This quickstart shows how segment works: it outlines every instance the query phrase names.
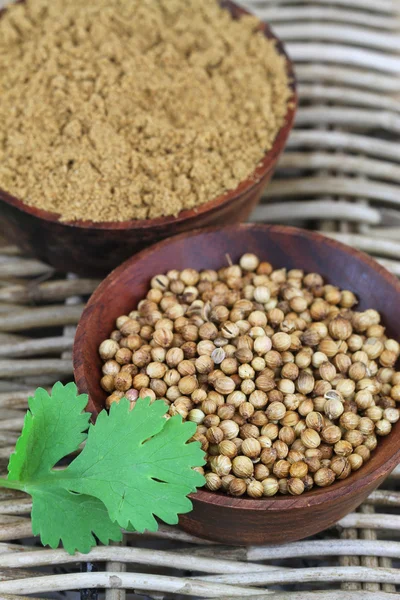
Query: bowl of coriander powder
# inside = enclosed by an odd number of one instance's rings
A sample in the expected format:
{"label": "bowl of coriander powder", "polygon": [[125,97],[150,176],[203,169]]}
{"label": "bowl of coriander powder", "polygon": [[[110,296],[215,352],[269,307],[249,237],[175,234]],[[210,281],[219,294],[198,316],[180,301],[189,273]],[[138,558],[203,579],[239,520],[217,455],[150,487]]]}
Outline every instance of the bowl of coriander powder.
{"label": "bowl of coriander powder", "polygon": [[2,232],[11,240],[61,271],[71,271],[88,276],[101,276],[144,247],[169,236],[203,226],[234,223],[246,220],[272,175],[292,127],[297,101],[292,65],[281,44],[269,27],[232,2],[211,0],[94,0],[85,4],[81,0],[27,0],[0,10],[0,222]]}

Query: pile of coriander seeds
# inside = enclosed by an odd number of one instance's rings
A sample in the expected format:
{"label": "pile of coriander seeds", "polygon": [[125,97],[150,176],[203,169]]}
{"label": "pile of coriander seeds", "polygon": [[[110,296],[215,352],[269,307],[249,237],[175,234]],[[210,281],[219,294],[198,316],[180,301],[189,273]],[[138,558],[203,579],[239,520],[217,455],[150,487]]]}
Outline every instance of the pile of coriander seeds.
{"label": "pile of coriander seeds", "polygon": [[378,312],[372,309],[361,312],[356,311],[357,299],[352,292],[326,284],[318,273],[305,274],[301,269],[277,269],[252,254],[244,254],[238,264],[199,272],[190,268],[153,276],[147,297],[139,302],[136,310],[117,319],[116,328],[100,346],[99,353],[104,363],[101,385],[108,394],[106,407],[126,396],[134,404],[138,397],[163,398],[169,407],[167,418],[177,414],[198,425],[193,439],[201,443],[207,462],[204,471],[207,490],[254,498],[284,494],[300,495],[316,486],[324,487],[346,478],[366,462],[377,445],[379,436],[388,435],[400,415],[395,403],[400,400],[400,373],[394,370],[400,351],[400,343],[387,337]]}

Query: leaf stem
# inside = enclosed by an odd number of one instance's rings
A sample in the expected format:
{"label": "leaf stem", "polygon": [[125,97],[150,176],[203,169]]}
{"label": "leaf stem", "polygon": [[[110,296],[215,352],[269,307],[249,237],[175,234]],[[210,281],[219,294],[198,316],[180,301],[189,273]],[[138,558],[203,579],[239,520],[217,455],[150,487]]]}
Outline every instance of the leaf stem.
{"label": "leaf stem", "polygon": [[9,488],[11,489],[22,490],[22,485],[20,482],[11,480],[1,477],[0,478],[0,487]]}

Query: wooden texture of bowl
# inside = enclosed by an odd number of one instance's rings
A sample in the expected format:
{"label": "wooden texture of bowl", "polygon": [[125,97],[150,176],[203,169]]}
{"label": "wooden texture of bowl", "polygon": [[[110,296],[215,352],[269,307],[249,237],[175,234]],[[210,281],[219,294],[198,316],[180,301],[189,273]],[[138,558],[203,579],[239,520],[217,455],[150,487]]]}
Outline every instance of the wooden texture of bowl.
{"label": "wooden texture of bowl", "polygon": [[[183,234],[157,244],[133,257],[110,274],[93,294],[79,324],[74,345],[74,359],[75,377],[79,390],[89,394],[89,408],[95,417],[104,406],[106,394],[100,387],[101,369],[98,347],[114,328],[116,318],[135,308],[138,301],[146,295],[151,277],[169,270],[190,267],[197,269],[216,269],[226,264],[226,253],[235,262],[244,252],[253,252],[277,267],[300,268],[308,272],[320,272],[328,282],[356,293],[360,301],[359,309],[375,308],[380,312],[389,335],[400,340],[400,284],[397,279],[367,255],[316,233],[280,226],[254,225],[235,225],[219,229],[211,229]],[[383,480],[400,460],[400,421],[388,437],[380,438],[378,446],[367,463],[347,479],[336,482],[330,487],[315,489],[299,497],[287,496],[257,499],[232,498],[222,494],[201,490],[192,496],[194,511],[181,517],[180,524],[186,530],[195,535],[228,544],[258,544],[288,542],[314,534],[328,527],[358,506]]]}
{"label": "wooden texture of bowl", "polygon": [[[259,200],[263,189],[270,179],[275,169],[279,157],[283,150],[293,123],[297,104],[296,87],[292,64],[285,52],[282,44],[266,24],[262,24],[262,30],[267,38],[276,40],[279,52],[285,56],[293,93],[288,108],[284,124],[278,133],[273,146],[250,177],[234,190],[194,209],[182,211],[177,217],[164,217],[146,220],[135,220],[118,223],[113,222],[95,223],[88,221],[60,222],[57,214],[28,206],[21,200],[0,189],[0,230],[6,237],[26,250],[61,271],[70,271],[86,276],[97,276],[106,274],[136,252],[164,238],[197,228],[213,225],[223,225],[245,221]],[[220,4],[229,9],[235,19],[248,12],[229,1],[224,1]]]}

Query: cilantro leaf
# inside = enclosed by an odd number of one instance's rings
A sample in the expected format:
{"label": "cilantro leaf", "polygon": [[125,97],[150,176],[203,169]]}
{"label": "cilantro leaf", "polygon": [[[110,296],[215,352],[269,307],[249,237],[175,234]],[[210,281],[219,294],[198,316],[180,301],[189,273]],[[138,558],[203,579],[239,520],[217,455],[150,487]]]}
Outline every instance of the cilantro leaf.
{"label": "cilantro leaf", "polygon": [[[40,535],[43,543],[55,548],[61,542],[69,553],[88,552],[96,543],[95,535],[104,544],[121,539],[120,526],[140,531],[157,529],[156,516],[171,524],[178,522],[178,514],[191,510],[191,503],[186,496],[204,483],[204,478],[192,468],[204,464],[203,453],[198,442],[187,444],[196,427],[194,423],[183,423],[180,416],[164,419],[167,408],[163,401],[138,400],[132,411],[126,398],[112,405],[109,415],[104,410],[87,432],[90,414],[84,412],[88,399],[87,395],[78,395],[76,386],[72,383],[65,386],[58,382],[53,388],[51,396],[40,387],[29,401],[29,410],[25,418],[23,430],[9,463],[8,479],[0,479],[0,486],[23,490],[32,496],[32,527],[35,535]],[[86,438],[86,445],[79,456],[64,470],[54,470],[58,461],[77,449]]]}
{"label": "cilantro leaf", "polygon": [[154,515],[171,525],[178,522],[178,514],[189,512],[193,506],[186,496],[204,483],[204,477],[192,468],[204,464],[204,455],[198,442],[187,443],[197,429],[194,423],[183,423],[179,415],[166,421],[164,415],[168,409],[162,400],[150,404],[150,398],[139,399],[131,411],[128,399],[123,399],[117,404],[113,404],[109,414],[101,412],[95,426],[90,427],[85,447],[81,453],[62,474],[64,485],[73,491],[94,496],[103,501],[112,521],[116,520],[122,528],[131,525],[140,533],[147,529],[155,532],[158,526]]}
{"label": "cilantro leaf", "polygon": [[8,479],[17,480],[23,483],[47,474],[54,467],[56,463],[67,455],[77,450],[79,446],[86,438],[90,414],[83,412],[88,402],[87,394],[77,395],[76,384],[70,383],[64,386],[59,382],[53,386],[51,397],[42,387],[37,389],[34,396],[28,400],[29,410],[25,417],[22,433],[17,442],[14,453],[10,457]]}
{"label": "cilantro leaf", "polygon": [[111,541],[121,541],[122,533],[118,524],[111,521],[104,505],[101,501],[93,497],[72,493],[59,486],[54,486],[41,489],[39,488],[31,490],[33,502],[32,511],[32,529],[34,535],[40,535],[42,544],[48,545],[52,548],[57,548],[61,540],[66,551],[72,555],[76,550],[87,554],[92,547],[96,545],[96,540],[92,534],[96,535],[102,543],[107,545]]}
{"label": "cilantro leaf", "polygon": [[118,541],[122,538],[119,526],[111,521],[103,503],[98,499],[71,493],[58,484],[57,472],[52,470],[59,460],[77,449],[86,438],[90,413],[83,412],[88,402],[88,395],[77,395],[76,384],[70,383],[65,386],[58,382],[53,387],[51,397],[45,389],[38,388],[33,398],[29,398],[29,410],[26,415],[22,433],[17,442],[14,454],[10,458],[8,480],[20,482],[19,488],[32,496],[32,527],[34,535],[40,535],[42,542],[56,548],[61,540],[66,550],[72,554],[75,550],[88,553],[91,547],[97,544],[92,532],[102,541],[107,544],[110,539]]}

